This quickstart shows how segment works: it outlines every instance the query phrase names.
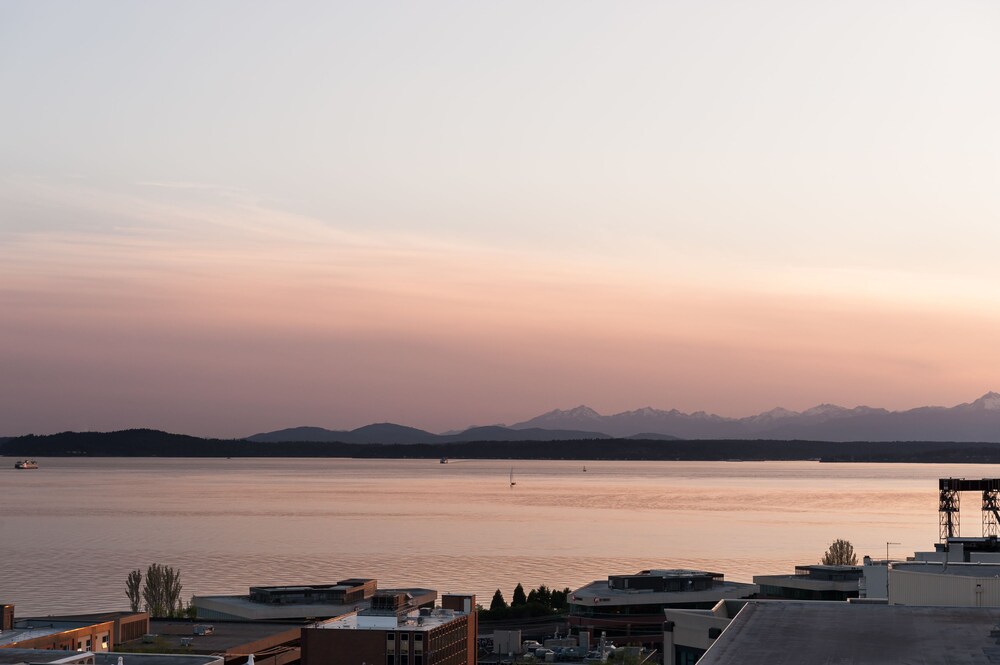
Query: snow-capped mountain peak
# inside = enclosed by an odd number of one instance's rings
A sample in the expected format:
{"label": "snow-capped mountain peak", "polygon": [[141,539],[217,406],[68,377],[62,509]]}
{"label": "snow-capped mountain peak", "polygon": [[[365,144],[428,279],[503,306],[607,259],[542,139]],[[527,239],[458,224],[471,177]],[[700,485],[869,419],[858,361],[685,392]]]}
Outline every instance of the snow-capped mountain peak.
{"label": "snow-capped mountain peak", "polygon": [[647,406],[634,410],[621,412],[614,415],[615,418],[643,418],[660,417],[672,413]]}
{"label": "snow-capped mountain peak", "polygon": [[754,416],[751,416],[746,419],[752,422],[763,422],[774,421],[793,417],[801,415],[799,412],[793,411],[779,406],[768,411],[763,412]]}
{"label": "snow-capped mountain peak", "polygon": [[1000,393],[990,391],[971,403],[967,405],[970,408],[978,410],[992,411],[996,411],[1000,410]]}
{"label": "snow-capped mountain peak", "polygon": [[826,416],[832,416],[841,414],[849,410],[841,406],[827,403],[823,403],[802,412],[800,415],[809,417]]}
{"label": "snow-capped mountain peak", "polygon": [[989,392],[974,401],[951,407],[921,407],[904,411],[894,411],[866,406],[847,408],[825,402],[800,413],[780,407],[752,416],[740,418],[725,417],[703,411],[687,413],[675,409],[663,410],[650,407],[603,416],[585,405],[564,411],[558,409],[524,422],[511,425],[512,429],[534,428],[576,430],[598,432],[616,437],[656,434],[686,439],[730,439],[753,438],[856,441],[866,440],[877,441],[889,440],[902,441],[932,440],[943,441],[1000,441],[1000,392]]}
{"label": "snow-capped mountain peak", "polygon": [[592,420],[599,419],[603,416],[591,408],[585,405],[581,405],[574,408],[565,410],[561,409],[556,409],[544,414],[539,418],[554,418],[552,417],[568,418],[578,420]]}
{"label": "snow-capped mountain peak", "polygon": [[565,412],[563,414],[577,418],[600,418],[601,414],[589,407],[584,405],[581,405]]}

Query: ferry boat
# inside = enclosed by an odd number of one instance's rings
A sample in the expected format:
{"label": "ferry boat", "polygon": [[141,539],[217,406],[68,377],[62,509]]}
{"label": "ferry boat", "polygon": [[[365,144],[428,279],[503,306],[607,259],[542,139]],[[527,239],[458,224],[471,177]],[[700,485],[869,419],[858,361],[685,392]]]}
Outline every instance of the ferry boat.
{"label": "ferry boat", "polygon": [[14,469],[39,469],[37,462],[33,460],[27,459],[18,461],[14,465]]}

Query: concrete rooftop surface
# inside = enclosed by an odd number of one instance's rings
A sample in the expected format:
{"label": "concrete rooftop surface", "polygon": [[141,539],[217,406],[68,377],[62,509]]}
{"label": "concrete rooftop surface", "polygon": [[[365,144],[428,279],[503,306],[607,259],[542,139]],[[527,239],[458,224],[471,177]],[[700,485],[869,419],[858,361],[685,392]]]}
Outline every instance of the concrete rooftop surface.
{"label": "concrete rooftop surface", "polygon": [[927,607],[876,605],[830,602],[749,601],[699,661],[699,665],[886,665],[896,663],[910,665],[977,665],[1000,664],[1000,609],[990,608]]}

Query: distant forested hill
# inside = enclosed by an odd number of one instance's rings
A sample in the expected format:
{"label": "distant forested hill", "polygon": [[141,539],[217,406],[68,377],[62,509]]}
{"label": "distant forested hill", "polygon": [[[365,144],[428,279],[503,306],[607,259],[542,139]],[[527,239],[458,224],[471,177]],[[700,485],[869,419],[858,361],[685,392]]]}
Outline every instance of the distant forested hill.
{"label": "distant forested hill", "polygon": [[545,441],[480,441],[476,442],[389,444],[354,444],[331,442],[271,442],[207,439],[146,429],[111,432],[67,432],[53,435],[12,437],[0,442],[0,454],[11,457],[90,456],[125,457],[315,457],[408,458],[524,459],[745,461],[768,460],[816,460],[839,462],[1000,463],[1000,443],[912,442],[831,442],[752,440],[705,440],[691,441],[667,440],[597,439]]}

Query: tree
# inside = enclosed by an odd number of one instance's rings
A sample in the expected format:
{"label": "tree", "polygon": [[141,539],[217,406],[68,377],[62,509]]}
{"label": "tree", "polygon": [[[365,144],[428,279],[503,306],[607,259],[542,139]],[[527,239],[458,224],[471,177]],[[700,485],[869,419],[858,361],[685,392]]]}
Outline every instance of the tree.
{"label": "tree", "polygon": [[154,617],[167,617],[171,616],[180,609],[180,573],[169,566],[154,563],[149,566],[146,573],[142,595],[147,611]]}
{"label": "tree", "polygon": [[548,609],[552,609],[552,592],[546,585],[542,584],[536,589],[536,601]]}
{"label": "tree", "polygon": [[572,592],[567,586],[563,591],[555,590],[552,591],[552,609],[557,612],[561,612],[567,609],[568,603],[568,598]]}
{"label": "tree", "polygon": [[843,539],[836,539],[829,547],[822,559],[822,564],[827,565],[857,565],[857,557],[854,551],[853,545],[848,541]]}
{"label": "tree", "polygon": [[507,609],[507,604],[499,588],[497,589],[492,599],[489,609],[490,613],[500,613]]}
{"label": "tree", "polygon": [[529,590],[527,597],[527,604],[530,605],[536,604],[547,610],[551,610],[552,600],[551,592],[547,586],[543,584],[536,589]]}
{"label": "tree", "polygon": [[142,573],[138,568],[129,573],[126,583],[126,593],[129,600],[131,611],[135,613],[139,611],[142,598],[140,587],[141,587]]}
{"label": "tree", "polygon": [[525,592],[521,583],[518,583],[513,592],[511,604],[511,607],[517,607],[527,605],[527,598]]}

